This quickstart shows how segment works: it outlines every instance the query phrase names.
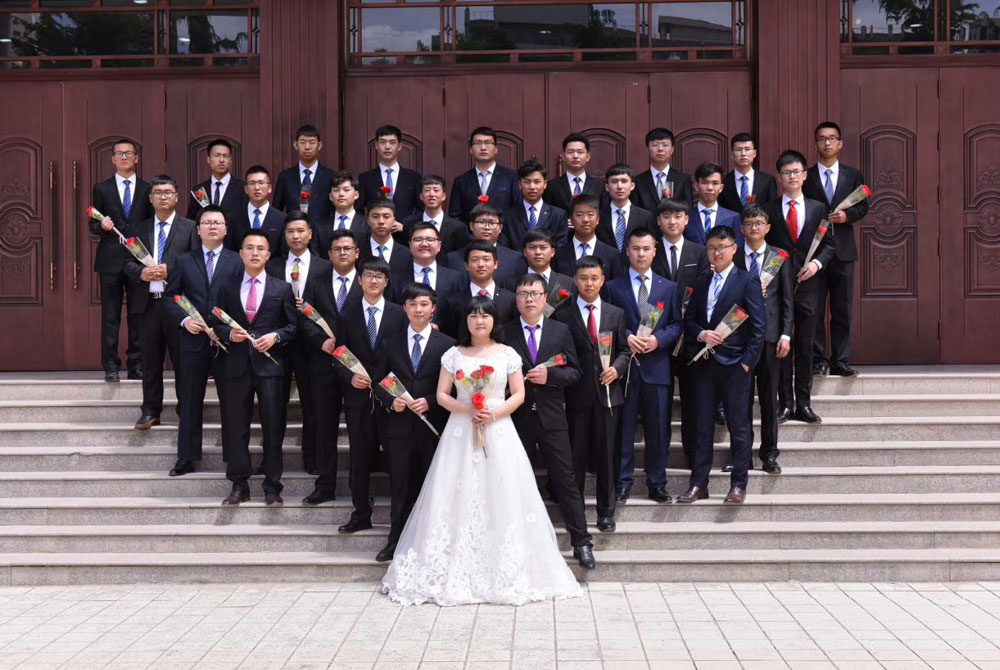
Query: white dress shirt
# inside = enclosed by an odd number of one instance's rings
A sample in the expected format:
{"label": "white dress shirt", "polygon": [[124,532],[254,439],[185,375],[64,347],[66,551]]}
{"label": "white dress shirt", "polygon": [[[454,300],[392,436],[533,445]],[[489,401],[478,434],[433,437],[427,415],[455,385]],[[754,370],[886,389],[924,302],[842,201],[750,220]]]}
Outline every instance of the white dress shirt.
{"label": "white dress shirt", "polygon": [[670,175],[670,166],[669,164],[661,171],[650,164],[650,170],[653,180],[654,188],[657,187],[657,175],[662,173],[662,187],[666,189],[666,182],[672,181],[672,177]]}
{"label": "white dress shirt", "polygon": [[444,213],[443,209],[438,212],[436,216],[432,217],[427,214],[426,211],[423,214],[423,221],[433,223],[435,227],[438,231],[440,236],[441,227],[443,223]]}
{"label": "white dress shirt", "polygon": [[115,177],[117,187],[120,200],[124,206],[124,193],[125,189],[124,182],[126,179],[130,182],[129,187],[132,206],[134,207],[135,203],[135,196],[136,184],[138,180],[136,174],[133,172],[129,177],[123,177],[116,172]]}
{"label": "white dress shirt", "polygon": [[[384,244],[381,244],[385,250],[382,255],[387,263],[390,261],[394,245],[394,239],[390,236]],[[374,257],[380,257],[377,248],[380,244],[372,237],[370,239],[371,252]]]}
{"label": "white dress shirt", "polygon": [[306,166],[300,161],[298,164],[300,180],[300,184],[302,184],[305,175],[304,171],[309,168],[310,172],[310,182],[314,184],[320,164],[318,160],[313,163],[313,166]]}
{"label": "white dress shirt", "polygon": [[346,275],[341,275],[335,269],[333,273],[333,294],[335,302],[342,284],[339,278],[343,276],[347,278],[346,286],[345,290],[349,293],[356,279],[356,269],[352,268],[350,272]]}
{"label": "white dress shirt", "polygon": [[820,185],[822,191],[823,189],[825,195],[826,173],[827,170],[832,171],[830,176],[834,192],[836,192],[839,176],[839,161],[835,161],[834,164],[828,167],[821,163],[817,163],[817,168],[819,173]]}
{"label": "white dress shirt", "polygon": [[[534,325],[538,328],[534,333],[535,336],[536,352],[538,347],[540,347],[543,329],[544,317],[541,317],[537,324]],[[529,330],[526,328],[532,327],[521,317],[520,321],[522,328],[522,335],[524,338],[526,344],[528,343],[530,336]],[[537,361],[540,363],[544,361]]]}
{"label": "white dress shirt", "polygon": [[485,288],[489,297],[492,299],[495,297],[495,293],[496,287],[495,282],[491,282],[488,286],[484,287],[480,287],[474,283],[470,283],[470,291],[472,296],[476,296],[480,294],[478,293]]}
{"label": "white dress shirt", "polygon": [[496,165],[495,160],[489,167],[482,171],[478,166],[475,169],[477,184],[483,185],[480,175],[484,172],[486,173],[485,182],[485,188],[481,189],[483,193],[488,192],[492,177],[494,173]]}
{"label": "white dress shirt", "polygon": [[574,234],[573,242],[576,260],[579,260],[582,254],[582,245],[587,243],[587,255],[589,256],[594,254],[595,248],[597,243],[597,239],[596,235],[588,240],[583,241],[579,240]]}
{"label": "white dress shirt", "polygon": [[565,175],[569,186],[571,196],[573,195],[576,187],[575,179],[579,178],[580,182],[580,193],[582,194],[585,192],[587,176],[585,171],[579,175],[574,175],[570,172],[567,171]]}
{"label": "white dress shirt", "polygon": [[376,311],[374,314],[374,318],[376,326],[376,333],[380,333],[380,326],[385,307],[385,298],[381,296],[377,303],[373,304],[368,302],[366,298],[362,298],[362,308],[363,318],[366,325],[369,317],[369,307],[375,307]]}
{"label": "white dress shirt", "polygon": [[735,263],[731,263],[720,273],[712,273],[709,285],[706,304],[707,310],[707,318],[711,321],[718,296],[714,296],[714,292],[716,275],[721,275],[722,279],[722,287],[719,292],[720,297],[726,283]]}
{"label": "white dress shirt", "polygon": [[740,172],[739,169],[734,170],[734,174],[736,194],[737,198],[740,196],[741,188],[741,180],[744,175],[747,179],[747,183],[748,195],[752,195],[753,193],[754,178],[755,172],[752,166],[745,175]]}
{"label": "white dress shirt", "polygon": [[[437,263],[434,260],[431,264],[425,267],[431,268],[428,274],[428,281],[430,282],[430,286],[436,290],[436,281],[438,273]],[[414,282],[417,283],[423,284],[424,276],[423,270],[425,266],[419,264],[415,262],[413,264],[413,270]]]}
{"label": "white dress shirt", "polygon": [[611,222],[613,230],[617,230],[618,213],[620,211],[624,213],[626,225],[626,231],[628,226],[631,208],[631,201],[626,201],[625,206],[620,208],[612,202],[610,206],[611,208]]}
{"label": "white dress shirt", "polygon": [[[150,249],[151,254],[156,264],[161,264],[164,250],[159,248],[160,218],[155,213],[153,218],[154,224],[152,235],[152,249]],[[149,281],[148,293],[162,293],[165,289],[165,282],[161,280]],[[167,224],[164,229],[164,238],[168,241],[171,228],[176,216],[176,210],[166,220]]]}
{"label": "white dress shirt", "polygon": [[433,327],[429,324],[424,330],[418,332],[413,330],[412,326],[407,327],[408,354],[412,352],[414,341],[414,335],[419,334],[421,337],[417,343],[420,348],[421,356],[421,360],[422,360],[427,344],[429,338]]}
{"label": "white dress shirt", "polygon": [[522,201],[522,204],[525,211],[526,221],[530,224],[531,214],[530,216],[529,208],[534,207],[536,220],[536,226],[540,221],[540,217],[544,201],[540,200],[536,203],[530,203],[526,201]]}
{"label": "white dress shirt", "polygon": [[350,230],[356,211],[353,207],[348,211],[350,212],[343,213],[335,211],[333,215],[333,230],[340,230],[341,216],[347,217],[344,221],[345,229]]}
{"label": "white dress shirt", "polygon": [[263,226],[269,207],[269,202],[266,201],[264,204],[257,208],[253,203],[248,203],[247,211],[248,213],[248,221],[251,228],[253,227],[254,215],[255,209],[260,211],[259,217],[261,226]]}
{"label": "white dress shirt", "polygon": [[602,304],[599,296],[590,304],[580,297],[577,298],[577,303],[585,328],[587,326],[590,314],[589,305],[593,305],[595,308],[593,312],[598,331],[600,327],[600,319]]}
{"label": "white dress shirt", "polygon": [[[250,288],[249,279],[252,277],[244,270],[241,284],[240,295],[241,304],[245,312]],[[257,306],[258,312],[263,299],[266,280],[266,273],[262,271],[256,278],[258,281],[256,290]]]}
{"label": "white dress shirt", "polygon": [[[630,267],[629,270],[629,276],[634,298],[635,298],[637,306],[639,299],[639,292],[640,282],[636,279],[640,274]],[[641,274],[646,277],[646,287],[648,292],[651,293],[652,289],[652,280],[653,274],[651,269]]]}
{"label": "white dress shirt", "polygon": [[290,285],[292,282],[291,274],[295,260],[298,258],[300,267],[298,283],[298,294],[294,297],[300,297],[304,294],[308,273],[310,258],[311,255],[307,249],[302,255],[298,257],[290,252],[287,258],[285,272],[285,279]]}
{"label": "white dress shirt", "polygon": [[220,179],[219,179],[213,174],[210,180],[208,199],[210,203],[214,203],[214,198],[216,186],[216,182],[221,182],[221,186],[219,198],[219,204],[221,204],[232,178],[231,174],[229,172]]}
{"label": "white dress shirt", "polygon": [[380,173],[382,185],[386,187],[386,169],[392,169],[392,187],[394,192],[398,184],[398,179],[400,172],[398,161],[391,165],[386,165],[379,163],[378,165]]}
{"label": "white dress shirt", "polygon": [[705,206],[699,200],[697,207],[700,227],[704,230],[705,223],[704,216],[705,211],[710,211],[710,219],[711,227],[714,228],[717,224],[717,217],[719,208],[717,204],[710,208]]}
{"label": "white dress shirt", "polygon": [[664,252],[664,258],[668,268],[673,272],[674,272],[679,268],[671,266],[670,247],[672,246],[676,248],[676,263],[678,267],[681,260],[682,251],[685,239],[682,235],[677,242],[670,243],[665,237],[662,240],[662,244]]}

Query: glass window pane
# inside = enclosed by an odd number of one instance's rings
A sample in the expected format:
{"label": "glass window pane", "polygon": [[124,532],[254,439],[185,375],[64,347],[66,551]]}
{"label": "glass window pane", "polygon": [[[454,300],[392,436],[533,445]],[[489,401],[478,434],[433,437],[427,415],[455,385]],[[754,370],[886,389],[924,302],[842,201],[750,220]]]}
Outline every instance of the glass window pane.
{"label": "glass window pane", "polygon": [[921,41],[934,41],[934,0],[913,0],[886,2],[886,0],[856,0],[853,4],[853,19],[852,24],[853,42]]}
{"label": "glass window pane", "polygon": [[440,30],[440,9],[433,7],[422,8],[362,9],[361,14],[362,27],[361,32],[362,50],[367,53],[413,51],[435,51],[441,49]]}
{"label": "glass window pane", "polygon": [[[0,15],[0,56],[132,55],[153,53],[154,33],[153,12],[69,12],[65,13],[20,13]],[[54,64],[50,67],[65,67]]]}
{"label": "glass window pane", "polygon": [[171,29],[171,37],[170,54],[246,53],[248,49],[248,23],[246,11],[209,12],[205,11],[174,11],[170,13]]}
{"label": "glass window pane", "polygon": [[636,11],[634,3],[622,4],[605,3],[601,4],[510,5],[462,7],[457,10],[457,26],[456,49],[472,51],[510,49],[536,50],[542,49],[593,48],[636,48]]}
{"label": "glass window pane", "polygon": [[951,0],[951,39],[957,41],[995,41],[1000,40],[1000,0],[978,0],[974,2],[964,2],[960,0]]}
{"label": "glass window pane", "polygon": [[698,3],[688,2],[686,3],[653,3],[651,16],[652,47],[723,46],[733,45],[732,2],[714,2]]}

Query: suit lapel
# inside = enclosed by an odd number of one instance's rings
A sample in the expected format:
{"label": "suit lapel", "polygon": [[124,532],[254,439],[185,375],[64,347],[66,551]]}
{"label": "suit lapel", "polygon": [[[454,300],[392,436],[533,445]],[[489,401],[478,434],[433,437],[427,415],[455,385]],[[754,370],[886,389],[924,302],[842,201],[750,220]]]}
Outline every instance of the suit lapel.
{"label": "suit lapel", "polygon": [[[718,324],[728,311],[728,307],[724,310],[719,308],[736,301],[730,298],[731,294],[735,291],[734,287],[737,281],[737,268],[734,266],[730,272],[716,301],[712,316],[710,323],[712,325]],[[711,291],[711,283],[709,289]]]}

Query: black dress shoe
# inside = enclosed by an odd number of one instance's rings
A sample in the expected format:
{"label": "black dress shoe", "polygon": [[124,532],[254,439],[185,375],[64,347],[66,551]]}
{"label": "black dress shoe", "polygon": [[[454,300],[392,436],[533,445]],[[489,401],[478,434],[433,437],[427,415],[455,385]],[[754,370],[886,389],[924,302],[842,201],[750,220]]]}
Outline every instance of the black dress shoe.
{"label": "black dress shoe", "polygon": [[318,476],[318,470],[314,467],[312,466],[308,466],[304,468],[304,469],[307,474],[311,476]]}
{"label": "black dress shoe", "polygon": [[376,556],[376,561],[381,562],[385,562],[390,561],[393,559],[396,546],[395,544],[388,544],[381,550],[380,550]]}
{"label": "black dress shoe", "polygon": [[279,493],[273,492],[266,492],[265,495],[265,504],[268,506],[283,505],[283,500]]}
{"label": "black dress shoe", "polygon": [[150,430],[153,426],[161,424],[159,416],[149,415],[142,415],[134,426],[135,429],[140,430]]}
{"label": "black dress shoe", "polygon": [[792,418],[796,420],[811,424],[822,423],[822,419],[817,415],[813,411],[810,407],[806,406],[804,407],[800,407],[794,414]]}
{"label": "black dress shoe", "polygon": [[655,486],[649,488],[647,496],[650,499],[660,503],[666,503],[672,500],[671,496],[667,492],[666,487],[662,486]]}
{"label": "black dress shoe", "polygon": [[777,456],[772,456],[765,459],[762,464],[762,470],[771,474],[779,474],[783,471],[777,461]]}
{"label": "black dress shoe", "polygon": [[342,525],[338,528],[338,533],[354,533],[359,531],[371,529],[372,528],[372,524],[370,520],[365,520],[357,519],[352,517],[346,524]]}
{"label": "black dress shoe", "polygon": [[128,370],[127,378],[130,380],[143,380],[143,375],[142,370],[138,368]]}
{"label": "black dress shoe", "polygon": [[302,499],[302,503],[306,505],[318,505],[322,503],[335,500],[335,495],[326,493],[318,489],[314,489],[309,495]]}
{"label": "black dress shoe", "polygon": [[573,556],[577,559],[580,566],[586,569],[594,569],[596,566],[596,561],[593,554],[592,547],[589,545],[585,545],[580,547],[575,547],[573,551]]}
{"label": "black dress shoe", "polygon": [[620,503],[626,503],[630,496],[631,487],[628,488],[616,489],[616,501]]}
{"label": "black dress shoe", "polygon": [[709,496],[707,491],[703,488],[695,486],[692,486],[688,491],[678,496],[677,501],[678,503],[689,504],[702,499],[707,499]]}
{"label": "black dress shoe", "polygon": [[824,361],[822,362],[814,363],[813,368],[813,377],[826,377],[829,371],[829,367],[828,362]]}
{"label": "black dress shoe", "polygon": [[733,468],[733,467],[732,463],[728,463],[728,464],[722,467],[721,471],[725,473],[727,473],[732,472]]}
{"label": "black dress shoe", "polygon": [[120,376],[118,370],[110,370],[105,373],[104,381],[110,383],[116,383],[120,382]]}
{"label": "black dress shoe", "polygon": [[843,377],[858,377],[859,371],[845,364],[842,365],[838,364],[830,367],[830,374]]}
{"label": "black dress shoe", "polygon": [[778,413],[777,418],[777,423],[782,424],[786,422],[792,418],[792,412],[791,408],[784,408]]}
{"label": "black dress shoe", "polygon": [[183,475],[194,472],[195,469],[193,461],[182,459],[178,459],[173,468],[169,472],[169,476],[174,477]]}
{"label": "black dress shoe", "polygon": [[249,491],[238,486],[234,486],[231,493],[222,501],[222,505],[237,505],[250,499]]}
{"label": "black dress shoe", "polygon": [[606,517],[599,517],[597,523],[598,530],[602,532],[614,532],[616,529],[616,523],[614,517],[608,516]]}
{"label": "black dress shoe", "polygon": [[259,465],[252,467],[251,474],[254,475],[264,475],[264,470],[263,463],[259,464]]}

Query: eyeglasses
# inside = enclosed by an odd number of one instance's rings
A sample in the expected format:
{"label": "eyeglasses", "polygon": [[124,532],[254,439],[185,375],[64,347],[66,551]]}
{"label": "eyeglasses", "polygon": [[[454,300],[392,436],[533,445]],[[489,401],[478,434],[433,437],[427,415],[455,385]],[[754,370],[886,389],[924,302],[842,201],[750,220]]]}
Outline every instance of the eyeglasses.
{"label": "eyeglasses", "polygon": [[478,140],[471,142],[471,146],[478,147],[491,147],[496,145],[495,141],[489,140]]}
{"label": "eyeglasses", "polygon": [[437,237],[431,237],[413,237],[410,241],[417,244],[428,243],[426,244],[436,243],[440,241]]}
{"label": "eyeglasses", "polygon": [[485,228],[490,228],[497,227],[501,225],[498,221],[479,220],[475,220],[473,224]]}
{"label": "eyeglasses", "polygon": [[250,181],[246,182],[247,186],[252,188],[263,187],[271,183],[266,180],[261,180],[259,181]]}
{"label": "eyeglasses", "polygon": [[805,174],[807,171],[800,169],[794,170],[784,170],[779,173],[782,177],[799,177]]}
{"label": "eyeglasses", "polygon": [[386,276],[381,273],[371,273],[367,272],[362,274],[362,277],[365,281],[376,282],[386,281]]}
{"label": "eyeglasses", "polygon": [[352,246],[345,246],[341,247],[331,247],[331,252],[341,254],[346,254],[353,251],[358,247]]}
{"label": "eyeglasses", "polygon": [[729,244],[729,245],[713,247],[706,247],[708,254],[713,255],[722,255],[727,250],[736,246],[735,244]]}
{"label": "eyeglasses", "polygon": [[151,196],[162,199],[166,199],[177,195],[177,191],[151,191]]}
{"label": "eyeglasses", "polygon": [[137,155],[135,151],[114,151],[113,156],[120,158],[129,158],[133,157]]}
{"label": "eyeglasses", "polygon": [[516,294],[517,298],[525,300],[537,300],[541,298],[545,293],[538,291],[518,291]]}
{"label": "eyeglasses", "polygon": [[770,224],[764,221],[743,221],[742,226],[749,229],[762,228]]}
{"label": "eyeglasses", "polygon": [[820,144],[830,144],[841,141],[841,138],[837,136],[822,136],[816,138],[816,142]]}
{"label": "eyeglasses", "polygon": [[198,225],[211,228],[214,227],[226,227],[226,222],[210,221],[203,221]]}

